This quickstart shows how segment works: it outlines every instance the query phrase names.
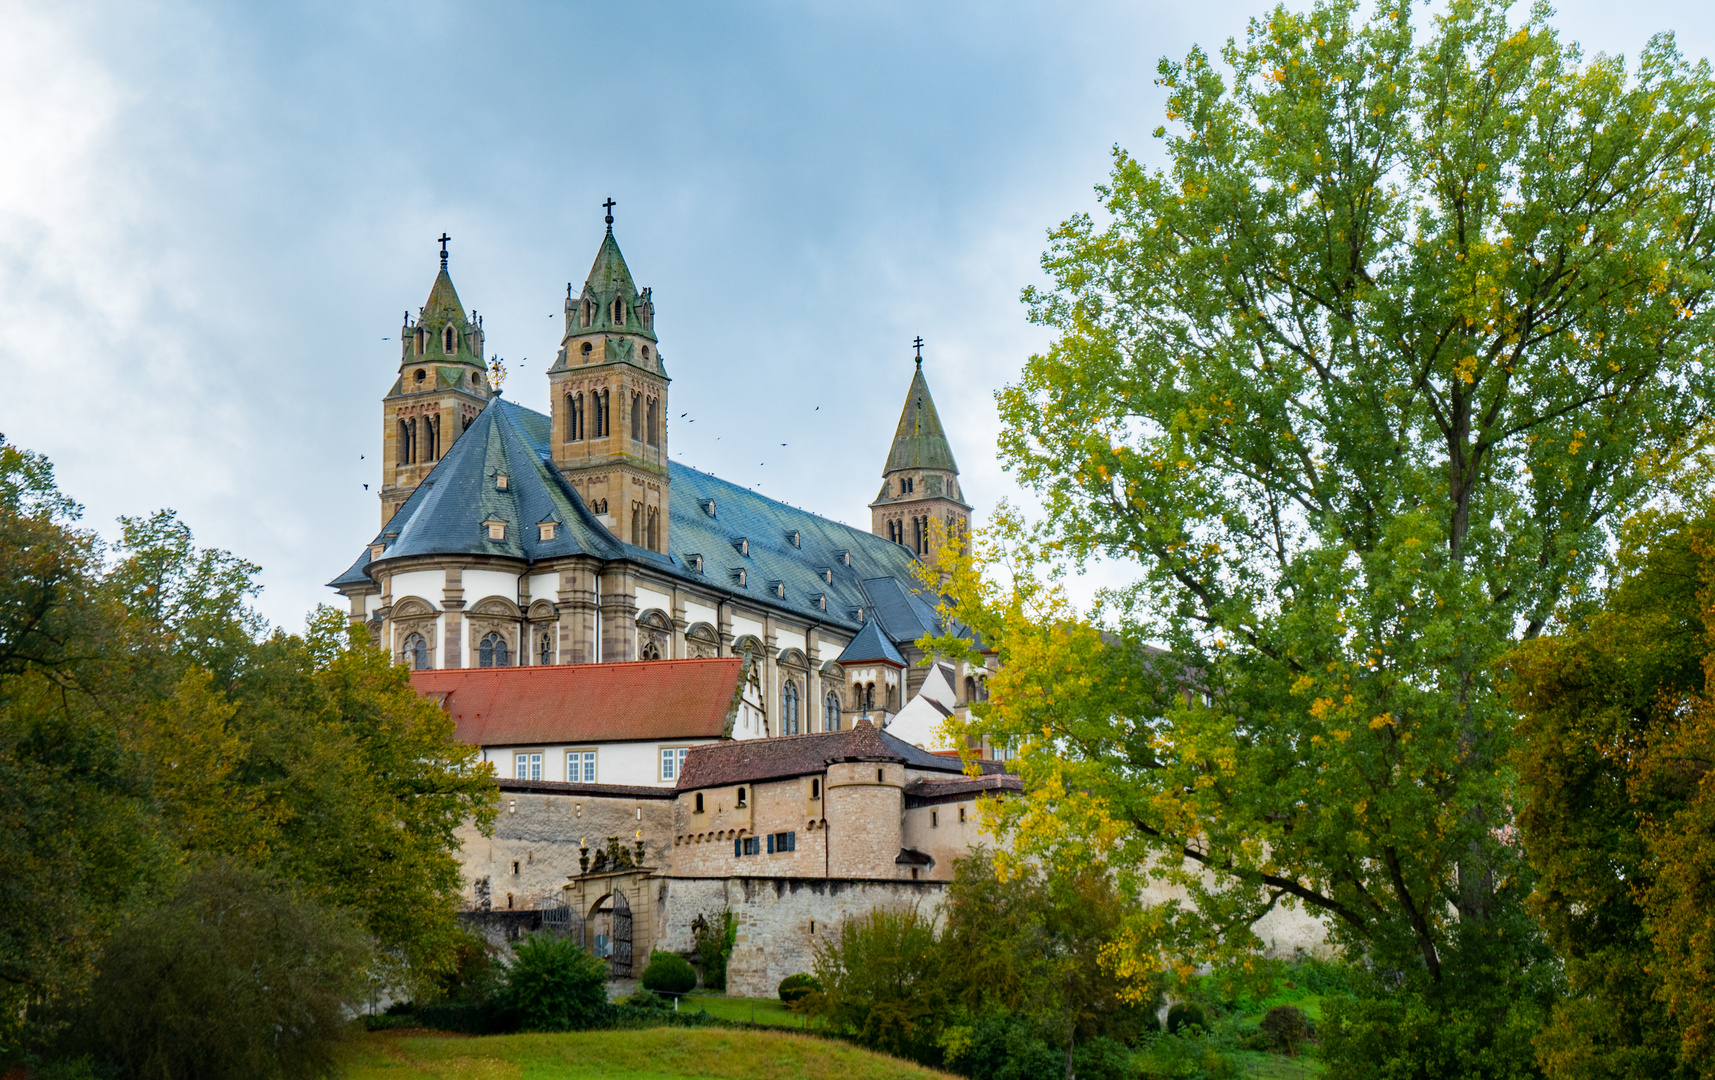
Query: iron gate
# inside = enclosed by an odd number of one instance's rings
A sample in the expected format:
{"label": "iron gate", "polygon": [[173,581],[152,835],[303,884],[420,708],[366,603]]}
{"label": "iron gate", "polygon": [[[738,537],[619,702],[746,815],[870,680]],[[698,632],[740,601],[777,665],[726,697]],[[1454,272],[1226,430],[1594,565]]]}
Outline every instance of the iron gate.
{"label": "iron gate", "polygon": [[631,978],[633,963],[633,916],[623,892],[613,892],[612,897],[612,932],[611,973],[616,978]]}

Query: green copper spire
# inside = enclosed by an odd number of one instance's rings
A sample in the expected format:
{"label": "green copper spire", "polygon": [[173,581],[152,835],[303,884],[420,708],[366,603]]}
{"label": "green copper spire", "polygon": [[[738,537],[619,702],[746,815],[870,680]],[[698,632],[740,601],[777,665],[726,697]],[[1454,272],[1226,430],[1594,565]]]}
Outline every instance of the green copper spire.
{"label": "green copper spire", "polygon": [[422,309],[420,321],[423,325],[438,328],[450,322],[462,332],[468,329],[468,318],[444,263],[432,287],[428,298]]}
{"label": "green copper spire", "polygon": [[568,337],[597,332],[634,334],[652,341],[656,339],[653,327],[653,307],[650,289],[638,289],[612,232],[610,213],[608,220],[609,230],[604,236],[583,288],[576,301],[568,297]]}
{"label": "green copper spire", "polygon": [[942,470],[958,474],[958,469],[924,376],[919,358],[883,474],[902,470],[921,469]]}

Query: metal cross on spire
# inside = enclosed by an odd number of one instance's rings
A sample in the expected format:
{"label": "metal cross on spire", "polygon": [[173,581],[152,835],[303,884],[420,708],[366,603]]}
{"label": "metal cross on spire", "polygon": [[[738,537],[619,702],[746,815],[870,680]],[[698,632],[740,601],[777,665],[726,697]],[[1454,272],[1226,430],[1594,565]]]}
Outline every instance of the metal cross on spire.
{"label": "metal cross on spire", "polygon": [[441,257],[441,269],[446,270],[448,263],[448,256],[447,245],[451,238],[443,230],[443,234],[437,239],[441,246],[440,259]]}
{"label": "metal cross on spire", "polygon": [[920,368],[923,360],[922,351],[924,340],[920,335],[915,338],[913,343],[916,349],[916,365]]}
{"label": "metal cross on spire", "polygon": [[610,197],[602,204],[606,210],[605,220],[608,234],[611,235],[614,220],[612,209],[617,203]]}

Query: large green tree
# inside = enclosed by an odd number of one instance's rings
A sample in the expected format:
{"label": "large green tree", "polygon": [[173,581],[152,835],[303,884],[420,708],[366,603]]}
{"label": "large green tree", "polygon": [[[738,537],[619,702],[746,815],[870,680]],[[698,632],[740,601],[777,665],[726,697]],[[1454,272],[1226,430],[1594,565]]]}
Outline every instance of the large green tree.
{"label": "large green tree", "polygon": [[[1552,634],[1522,644],[1504,659],[1505,688],[1521,715],[1513,761],[1519,776],[1519,823],[1538,884],[1530,901],[1556,951],[1565,959],[1568,988],[1539,1044],[1549,1075],[1567,1078],[1655,1078],[1704,1076],[1695,1062],[1708,1056],[1707,1046],[1682,1055],[1682,1030],[1708,1021],[1715,998],[1706,987],[1688,997],[1701,999],[1701,1009],[1668,993],[1664,975],[1695,976],[1699,966],[1671,953],[1673,942],[1696,937],[1670,909],[1675,885],[1689,881],[1700,919],[1714,897],[1698,851],[1710,847],[1708,798],[1684,790],[1706,775],[1711,754],[1704,666],[1711,649],[1707,604],[1715,526],[1706,516],[1651,513],[1638,516],[1623,533],[1615,577],[1596,607]],[[1663,843],[1691,847],[1672,853],[1664,874]],[[1686,738],[1701,745],[1687,754]]]}
{"label": "large green tree", "polygon": [[[1319,915],[1334,940],[1377,970],[1372,1007],[1335,1023],[1335,1072],[1359,1073],[1384,1056],[1414,1075],[1506,1075],[1525,1068],[1544,986],[1521,901],[1529,881],[1510,826],[1509,715],[1492,682],[1495,657],[1542,630],[1599,572],[1614,514],[1649,494],[1654,465],[1684,448],[1706,407],[1710,269],[1715,265],[1715,79],[1679,58],[1669,37],[1652,39],[1633,68],[1558,41],[1543,5],[1512,25],[1502,3],[1456,0],[1420,35],[1407,5],[1383,3],[1366,17],[1348,0],[1258,18],[1216,61],[1200,50],[1159,68],[1169,98],[1160,169],[1118,151],[1100,222],[1078,215],[1053,232],[1046,289],[1026,291],[1032,315],[1057,337],[1000,396],[1003,457],[1048,508],[1037,533],[1008,517],[950,573],[959,615],[999,647],[1005,664],[978,723],[1025,746],[1021,768],[1037,794],[1016,809],[1025,849],[1094,838],[1144,874],[1173,879],[1190,898],[1141,924],[1133,963],[1154,964],[1162,948],[1188,962],[1257,947],[1251,921],[1280,902]],[[1066,608],[1043,561],[1105,557],[1141,567],[1136,584],[1111,596],[1106,638]]]}

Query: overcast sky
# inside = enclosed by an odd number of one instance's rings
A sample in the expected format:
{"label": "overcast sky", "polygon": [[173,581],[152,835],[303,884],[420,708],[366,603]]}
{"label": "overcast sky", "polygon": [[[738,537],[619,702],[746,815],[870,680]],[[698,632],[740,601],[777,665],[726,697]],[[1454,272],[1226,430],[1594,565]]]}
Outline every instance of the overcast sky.
{"label": "overcast sky", "polygon": [[[994,459],[995,393],[1048,338],[1026,323],[1018,292],[1037,279],[1046,230],[1073,213],[1092,209],[1115,143],[1153,160],[1162,96],[1153,83],[1156,59],[1237,35],[1262,2],[923,3],[513,3],[0,3],[0,434],[49,456],[91,525],[112,536],[116,516],[176,508],[204,544],[228,548],[264,566],[262,611],[292,629],[378,529],[380,399],[395,377],[401,313],[422,305],[438,265],[434,236],[450,233],[454,282],[510,369],[509,398],[543,409],[566,282],[582,282],[601,237],[601,200],[616,199],[616,234],[639,284],[652,286],[671,392],[673,458],[864,528],[911,371],[911,338],[927,339],[925,367],[978,517],[1016,488]],[[1651,32],[1672,28],[1691,57],[1715,52],[1715,4],[1658,0],[1563,2],[1558,25],[1588,49],[1633,55]]]}

